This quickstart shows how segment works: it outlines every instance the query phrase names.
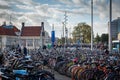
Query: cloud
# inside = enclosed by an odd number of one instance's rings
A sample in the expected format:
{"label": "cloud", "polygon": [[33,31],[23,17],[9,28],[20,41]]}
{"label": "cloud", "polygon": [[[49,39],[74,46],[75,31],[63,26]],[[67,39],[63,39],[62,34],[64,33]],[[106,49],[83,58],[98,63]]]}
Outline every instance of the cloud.
{"label": "cloud", "polygon": [[90,1],[92,0],[72,0],[73,4],[79,6],[85,6],[83,7],[87,6],[90,6]]}
{"label": "cloud", "polygon": [[0,3],[0,4],[5,6],[9,6],[8,2],[4,1],[6,0],[1,0]]}
{"label": "cloud", "polygon": [[72,4],[71,0],[55,0],[58,1],[63,4],[70,5]]}
{"label": "cloud", "polygon": [[[103,33],[107,33],[108,31],[108,24],[106,23],[94,22],[93,27],[94,35],[95,37],[97,33],[100,35]],[[102,32],[102,33],[101,33],[101,32]]]}
{"label": "cloud", "polygon": [[4,10],[11,9],[11,8],[10,4],[5,1],[3,1],[1,0],[0,3],[0,10]]}
{"label": "cloud", "polygon": [[71,0],[74,2],[72,3],[79,4],[80,4],[80,0]]}
{"label": "cloud", "polygon": [[117,19],[115,18],[120,17],[120,3],[119,5],[120,1],[120,0],[112,0],[113,2],[112,7],[113,5],[112,10],[112,15],[113,19]]}
{"label": "cloud", "polygon": [[30,11],[34,10],[34,7],[30,6],[22,5],[16,5],[16,8],[22,10]]}
{"label": "cloud", "polygon": [[10,9],[11,7],[7,5],[0,5],[0,9]]}
{"label": "cloud", "polygon": [[[49,1],[43,4],[38,0],[40,2],[36,2],[33,0],[0,0],[0,21],[1,21],[0,23],[4,23],[2,22],[5,21],[9,22],[10,20],[10,16],[11,16],[13,24],[19,27],[20,30],[21,26],[21,22],[25,22],[27,26],[28,25],[41,25],[41,22],[45,21],[45,28],[50,34],[51,28],[51,24],[55,23],[54,24],[56,25],[56,29],[61,29],[63,20],[64,22],[64,17],[65,11],[67,11],[68,19],[68,26],[71,25],[73,26],[78,24],[77,22],[81,21],[81,19],[86,19],[87,23],[90,23],[89,18],[90,20],[91,8],[91,0],[54,0],[56,4],[49,4]],[[92,0],[94,1],[93,6],[94,4],[94,17],[96,17],[96,16],[100,19],[99,22],[97,21],[94,22],[95,29],[95,33],[98,32],[98,33],[102,32],[106,32],[107,27],[104,27],[107,21],[109,21],[109,0]],[[120,4],[119,6],[120,0],[113,0],[113,19],[114,19],[119,16],[120,16],[120,8],[119,10]],[[58,34],[60,34],[59,32]]]}
{"label": "cloud", "polygon": [[106,0],[95,0],[93,3],[94,8],[93,12],[95,13],[95,11],[98,15],[100,19],[104,19],[109,17],[108,12],[109,14],[109,8],[107,3]]}
{"label": "cloud", "polygon": [[[109,7],[110,9],[109,5],[109,1],[107,0],[94,0],[94,12],[97,12],[99,15],[100,20],[101,19],[105,19],[105,18],[109,19]],[[120,8],[119,10],[120,4],[119,6],[120,0],[112,0],[112,15],[113,19],[114,19],[120,16],[119,14],[120,12]]]}

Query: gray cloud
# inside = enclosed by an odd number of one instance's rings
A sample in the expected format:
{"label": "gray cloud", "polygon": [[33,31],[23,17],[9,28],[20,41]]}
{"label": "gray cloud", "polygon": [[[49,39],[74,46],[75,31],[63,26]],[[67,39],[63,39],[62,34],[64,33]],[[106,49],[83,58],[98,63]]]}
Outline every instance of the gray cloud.
{"label": "gray cloud", "polygon": [[113,5],[112,9],[113,19],[118,18],[116,17],[120,17],[120,0],[112,0],[113,2],[112,7]]}
{"label": "gray cloud", "polygon": [[[95,8],[94,11],[98,13],[100,18],[103,19],[107,18],[108,20],[109,18],[109,2],[106,0],[96,0],[94,3]],[[120,4],[120,0],[112,0],[112,15],[114,19],[120,16],[120,13],[119,15],[120,12],[120,8],[119,10],[120,7],[119,2]]]}
{"label": "gray cloud", "polygon": [[11,9],[11,7],[7,5],[0,5],[0,9]]}
{"label": "gray cloud", "polygon": [[55,0],[63,4],[70,5],[72,4],[71,0]]}
{"label": "gray cloud", "polygon": [[[26,22],[26,25],[40,25],[42,21],[44,21],[46,26],[46,30],[50,31],[51,29],[50,25],[53,23],[55,23],[60,26],[61,23],[64,19],[64,12],[67,11],[68,15],[69,16],[76,17],[77,19],[76,15],[80,17],[83,16],[90,15],[91,13],[91,9],[90,4],[91,6],[91,0],[54,0],[58,3],[57,4],[53,4],[49,5],[48,3],[44,4],[38,3],[33,0],[0,0],[0,11],[1,9],[0,15],[0,19],[1,23],[5,20],[9,22],[9,17],[12,16],[12,22],[17,26],[20,28],[21,28],[21,22]],[[109,0],[93,0],[94,2],[94,16],[98,16],[101,20],[108,19],[109,17]],[[113,18],[120,16],[120,4],[119,6],[120,0],[113,0]],[[97,27],[97,24],[96,25]]]}
{"label": "gray cloud", "polygon": [[3,1],[1,0],[0,3],[0,8],[1,10],[4,9],[2,10],[7,9],[11,9],[11,8],[10,4],[5,1]]}

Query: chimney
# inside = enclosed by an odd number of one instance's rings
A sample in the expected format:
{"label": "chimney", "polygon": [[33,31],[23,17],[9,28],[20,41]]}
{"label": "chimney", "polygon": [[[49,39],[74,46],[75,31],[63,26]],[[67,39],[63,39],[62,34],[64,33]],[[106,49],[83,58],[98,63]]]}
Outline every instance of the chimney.
{"label": "chimney", "polygon": [[44,22],[41,22],[41,26],[43,31],[44,31]]}
{"label": "chimney", "polygon": [[21,33],[21,37],[23,34],[23,29],[25,25],[25,23],[24,22],[20,23],[22,24]]}
{"label": "chimney", "polygon": [[6,26],[6,21],[4,21],[2,25],[2,26]]}
{"label": "chimney", "polygon": [[22,27],[26,26],[25,25],[24,21],[23,23],[22,21]]}
{"label": "chimney", "polygon": [[41,26],[42,30],[41,28],[42,32],[42,36],[45,36],[44,27],[44,22],[41,22]]}

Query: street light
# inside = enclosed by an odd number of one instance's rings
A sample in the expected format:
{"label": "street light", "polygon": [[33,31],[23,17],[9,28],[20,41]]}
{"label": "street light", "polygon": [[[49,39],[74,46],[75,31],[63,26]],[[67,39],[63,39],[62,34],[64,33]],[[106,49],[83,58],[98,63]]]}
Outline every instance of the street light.
{"label": "street light", "polygon": [[112,44],[111,31],[111,27],[112,15],[112,0],[110,0],[110,3],[109,7],[110,5],[109,14],[109,51],[113,50],[112,49]]}
{"label": "street light", "polygon": [[91,0],[91,50],[93,50],[93,0]]}

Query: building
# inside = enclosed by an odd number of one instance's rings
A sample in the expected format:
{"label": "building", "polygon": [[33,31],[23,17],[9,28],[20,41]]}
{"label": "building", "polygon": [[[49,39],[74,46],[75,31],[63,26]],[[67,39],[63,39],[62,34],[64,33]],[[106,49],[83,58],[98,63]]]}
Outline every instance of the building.
{"label": "building", "polygon": [[13,48],[17,46],[19,44],[18,39],[18,35],[17,35],[20,31],[17,27],[11,24],[7,25],[6,26],[6,22],[4,22],[4,24],[0,26],[0,50],[2,50],[6,48],[6,47],[10,47]]}
{"label": "building", "polygon": [[[21,47],[27,46],[26,47],[29,49],[33,49],[37,48],[37,49],[43,46],[44,45],[48,45],[46,44],[50,43],[50,39],[49,34],[45,31],[44,30],[44,24],[45,23],[41,22],[41,26],[25,26],[25,23],[22,23],[21,36],[20,35],[21,45],[20,43]],[[44,31],[44,35],[43,33]]]}
{"label": "building", "polygon": [[28,48],[29,49],[33,49],[42,47],[44,45],[50,44],[51,42],[51,38],[49,36],[48,32],[44,31],[44,24],[42,21],[41,26],[25,26],[24,22],[23,24],[22,22],[22,27],[21,31],[15,26],[11,24],[7,25],[6,25],[5,21],[4,24],[0,26],[0,50],[2,50],[8,47],[11,48],[16,48],[19,44],[21,47],[25,47],[24,46]]}
{"label": "building", "polygon": [[118,18],[112,21],[111,24],[111,29],[112,39],[117,40],[118,38],[118,33],[120,33],[120,17],[118,17]]}

